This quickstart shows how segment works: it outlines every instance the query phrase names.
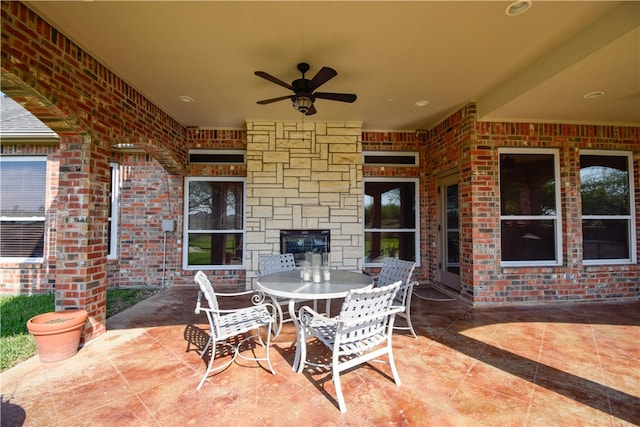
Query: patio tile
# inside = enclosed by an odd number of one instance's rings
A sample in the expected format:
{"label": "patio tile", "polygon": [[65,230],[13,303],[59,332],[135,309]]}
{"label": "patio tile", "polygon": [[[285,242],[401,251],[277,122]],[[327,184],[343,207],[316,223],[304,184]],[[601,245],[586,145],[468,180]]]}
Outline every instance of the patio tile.
{"label": "patio tile", "polygon": [[[407,425],[412,426],[480,426],[513,425],[521,426],[578,425],[619,426],[640,425],[640,302],[588,304],[565,306],[503,307],[475,309],[457,301],[435,302],[414,299],[413,317],[418,339],[400,332],[394,336],[394,353],[402,385],[395,385],[386,364],[373,363],[344,373],[341,379],[348,413],[338,412],[335,389],[328,371],[306,369],[302,375],[293,372],[295,329],[287,322],[279,336],[271,342],[271,359],[276,376],[251,361],[238,360],[223,371],[209,375],[201,390],[195,390],[206,368],[206,359],[198,354],[208,338],[204,316],[193,313],[197,290],[192,287],[166,289],[131,309],[109,319],[107,332],[66,361],[44,364],[35,357],[1,374],[3,424],[13,425],[172,426],[184,425],[329,426]],[[321,347],[311,345],[310,353]]]}

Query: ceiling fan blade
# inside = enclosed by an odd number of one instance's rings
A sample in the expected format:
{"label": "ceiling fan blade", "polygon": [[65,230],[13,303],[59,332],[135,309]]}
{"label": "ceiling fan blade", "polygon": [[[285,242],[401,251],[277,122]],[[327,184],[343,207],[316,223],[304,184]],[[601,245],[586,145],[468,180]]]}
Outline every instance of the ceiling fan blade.
{"label": "ceiling fan blade", "polygon": [[312,105],[305,114],[307,116],[313,115],[317,113],[317,111],[314,105]]}
{"label": "ceiling fan blade", "polygon": [[323,67],[313,78],[310,82],[310,86],[311,90],[314,90],[334,77],[337,76],[337,72],[333,69],[328,67]]}
{"label": "ceiling fan blade", "polygon": [[290,95],[286,95],[288,96],[283,96],[269,99],[258,101],[257,100],[257,104],[263,105],[268,104],[286,99],[290,99],[292,96]]}
{"label": "ceiling fan blade", "polygon": [[354,94],[339,93],[321,92],[317,92],[312,95],[316,98],[331,100],[350,103],[354,102],[358,97]]}
{"label": "ceiling fan blade", "polygon": [[267,73],[263,71],[255,71],[254,74],[267,80],[274,83],[286,88],[293,91],[293,87],[289,84]]}

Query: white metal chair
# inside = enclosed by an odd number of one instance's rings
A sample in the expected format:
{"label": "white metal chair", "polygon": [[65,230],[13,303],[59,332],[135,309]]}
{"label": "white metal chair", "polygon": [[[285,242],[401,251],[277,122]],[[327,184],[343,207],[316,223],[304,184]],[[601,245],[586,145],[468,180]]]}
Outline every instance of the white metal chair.
{"label": "white metal chair", "polygon": [[[211,346],[211,356],[207,365],[207,369],[197,388],[199,390],[211,372],[222,370],[234,362],[238,356],[246,360],[265,361],[271,373],[275,375],[269,356],[271,329],[272,325],[275,321],[275,306],[264,302],[265,295],[257,291],[246,291],[231,293],[216,293],[207,277],[202,271],[198,271],[195,277],[196,282],[200,288],[195,310],[196,315],[203,311],[207,316],[209,323],[209,339],[200,356],[203,357]],[[220,309],[217,297],[236,297],[250,295],[253,305],[246,307],[234,309]],[[266,357],[252,357],[241,354],[241,346],[249,340],[256,337],[261,346],[265,348]],[[218,348],[218,344],[225,346],[232,351],[231,359],[218,366],[212,367]],[[260,333],[260,328],[266,328],[266,343],[264,342]],[[202,307],[201,300],[203,293],[207,301],[209,307]],[[255,330],[254,334],[246,336],[247,332]]]}
{"label": "white metal chair", "polygon": [[419,283],[415,281],[411,281],[411,277],[415,268],[415,262],[403,260],[391,257],[385,257],[383,261],[383,266],[378,276],[374,278],[376,287],[386,286],[397,281],[401,281],[402,285],[394,300],[394,305],[405,307],[405,311],[397,315],[406,321],[407,326],[399,325],[393,326],[397,330],[406,330],[410,331],[413,337],[417,338],[411,319],[411,299],[413,292],[413,287]]}
{"label": "white metal chair", "polygon": [[378,358],[383,355],[387,355],[395,383],[400,386],[400,381],[393,357],[392,346],[392,331],[395,315],[405,309],[403,307],[393,306],[393,301],[401,285],[399,281],[388,286],[376,288],[369,287],[350,291],[345,298],[339,315],[332,318],[319,314],[308,306],[304,306],[299,310],[301,341],[301,354],[298,372],[302,372],[305,366],[328,366],[307,361],[307,339],[315,337],[332,351],[331,361],[332,377],[335,388],[340,412],[346,412],[346,406],[341,388],[340,373],[353,367]]}
{"label": "white metal chair", "polygon": [[[268,255],[259,255],[259,266],[258,277],[262,277],[277,272],[297,270],[297,268],[293,254],[289,253],[284,254]],[[274,297],[271,298],[276,308],[278,317],[274,332],[274,336],[278,336],[282,328],[282,324],[285,322],[291,321],[291,319],[284,319],[284,316],[281,302],[287,305],[288,301]]]}

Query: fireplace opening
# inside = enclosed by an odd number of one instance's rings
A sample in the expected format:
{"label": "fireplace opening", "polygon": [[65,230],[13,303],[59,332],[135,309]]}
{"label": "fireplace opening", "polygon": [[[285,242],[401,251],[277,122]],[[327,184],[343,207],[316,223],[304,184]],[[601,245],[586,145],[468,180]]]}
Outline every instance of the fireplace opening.
{"label": "fireplace opening", "polygon": [[303,259],[306,252],[322,253],[330,252],[330,230],[280,230],[280,250],[281,254],[288,253],[292,253],[298,266]]}

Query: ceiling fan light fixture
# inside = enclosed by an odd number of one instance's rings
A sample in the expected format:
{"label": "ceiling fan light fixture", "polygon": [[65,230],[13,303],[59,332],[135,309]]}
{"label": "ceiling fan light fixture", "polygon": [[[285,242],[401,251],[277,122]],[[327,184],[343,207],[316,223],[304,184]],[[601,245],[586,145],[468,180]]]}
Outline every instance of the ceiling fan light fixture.
{"label": "ceiling fan light fixture", "polygon": [[313,104],[313,99],[307,96],[295,96],[292,101],[294,109],[304,114],[306,114],[312,106]]}

